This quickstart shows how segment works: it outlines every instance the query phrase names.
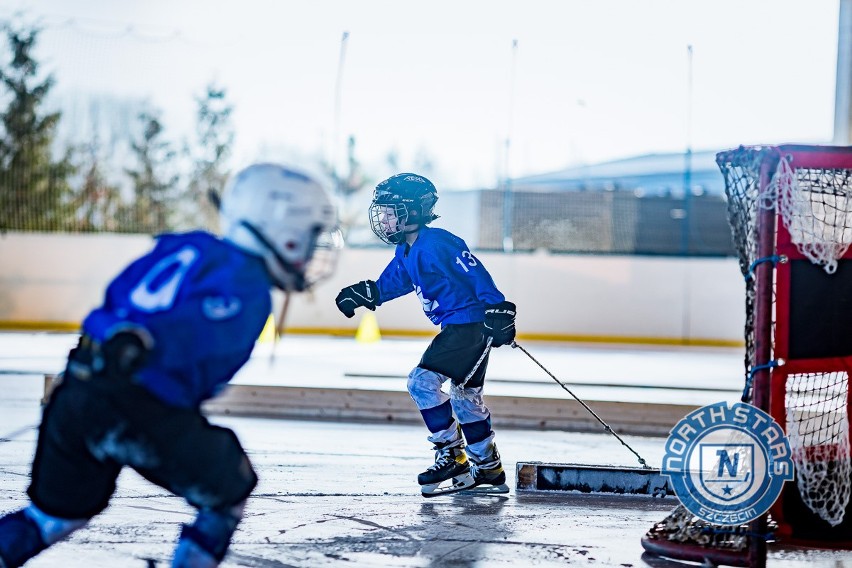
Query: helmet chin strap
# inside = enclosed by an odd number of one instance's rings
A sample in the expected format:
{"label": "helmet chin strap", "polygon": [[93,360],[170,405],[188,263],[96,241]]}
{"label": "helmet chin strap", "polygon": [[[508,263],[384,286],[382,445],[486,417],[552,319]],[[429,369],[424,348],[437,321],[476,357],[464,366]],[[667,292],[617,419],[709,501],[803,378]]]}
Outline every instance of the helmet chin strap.
{"label": "helmet chin strap", "polygon": [[241,220],[240,225],[248,230],[274,257],[285,273],[292,277],[292,282],[275,282],[287,293],[292,292],[291,288],[297,291],[302,291],[305,287],[305,283],[304,274],[297,270],[295,266],[284,258],[264,235],[254,226],[245,220]]}
{"label": "helmet chin strap", "polygon": [[[407,235],[417,233],[422,228],[423,224],[418,221],[419,215],[415,212],[410,212],[406,214],[405,224],[402,231],[403,235]],[[407,227],[414,227],[408,231]]]}
{"label": "helmet chin strap", "polygon": [[[403,230],[402,233],[404,235],[416,234],[417,233],[421,230],[424,225],[419,223],[415,225],[414,224],[414,228],[410,230]],[[403,237],[402,242],[407,242],[407,238]]]}

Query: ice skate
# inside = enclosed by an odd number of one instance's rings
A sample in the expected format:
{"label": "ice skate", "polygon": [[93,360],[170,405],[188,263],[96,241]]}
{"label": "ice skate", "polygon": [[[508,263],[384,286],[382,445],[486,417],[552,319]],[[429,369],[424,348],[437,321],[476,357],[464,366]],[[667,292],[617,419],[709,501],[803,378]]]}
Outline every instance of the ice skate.
{"label": "ice skate", "polygon": [[470,473],[470,465],[463,447],[463,441],[459,441],[444,443],[435,443],[435,463],[426,470],[418,475],[418,482],[421,486],[422,496],[429,497],[453,493],[473,487],[475,483]]}
{"label": "ice skate", "polygon": [[474,486],[463,491],[467,494],[504,494],[509,493],[509,488],[506,482],[506,477],[499,454],[496,448],[495,447],[489,456],[482,460],[478,460],[471,457],[470,473],[474,481]]}

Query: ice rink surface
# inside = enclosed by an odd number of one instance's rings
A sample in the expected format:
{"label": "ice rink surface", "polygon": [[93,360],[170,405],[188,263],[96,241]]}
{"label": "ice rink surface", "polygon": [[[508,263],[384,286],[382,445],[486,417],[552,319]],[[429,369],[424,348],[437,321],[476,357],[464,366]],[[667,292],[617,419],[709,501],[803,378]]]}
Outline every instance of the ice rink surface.
{"label": "ice rink surface", "polygon": [[[450,496],[422,499],[415,479],[432,458],[424,427],[395,424],[348,423],[215,417],[211,420],[236,430],[260,477],[223,567],[414,567],[637,566],[674,566],[668,562],[643,555],[639,538],[672,508],[672,503],[649,499],[569,495],[561,493],[518,494],[514,489],[514,466],[517,461],[635,465],[635,458],[608,435],[555,431],[501,430],[496,433],[512,490],[508,496]],[[736,400],[741,378],[741,353],[736,349],[592,346],[534,343],[528,348],[561,379],[576,385],[577,394],[595,399],[668,397],[679,402],[698,403]],[[109,508],[81,530],[28,563],[26,567],[167,567],[181,523],[190,523],[195,512],[182,501],[126,469]],[[405,389],[404,375],[416,363],[427,340],[385,340],[370,346],[339,338],[285,337],[270,364],[269,345],[262,345],[236,381],[248,384],[278,384]],[[0,439],[0,513],[23,507],[39,417],[44,372],[60,371],[64,355],[77,339],[73,334],[0,333]],[[489,369],[489,390],[510,394],[514,388],[559,396],[560,389],[517,350],[495,350]],[[771,548],[768,567],[852,567],[852,553]],[[663,452],[663,438],[624,437],[651,465],[658,465]]]}

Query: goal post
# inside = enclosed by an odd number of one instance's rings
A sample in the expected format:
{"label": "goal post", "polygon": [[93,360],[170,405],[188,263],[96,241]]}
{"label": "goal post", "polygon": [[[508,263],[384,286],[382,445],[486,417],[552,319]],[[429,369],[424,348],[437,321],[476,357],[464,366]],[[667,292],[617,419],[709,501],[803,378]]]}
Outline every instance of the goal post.
{"label": "goal post", "polygon": [[767,538],[783,543],[826,548],[852,548],[852,461],[849,438],[849,377],[852,372],[852,212],[852,147],[786,145],[741,147],[717,154],[717,162],[725,179],[728,219],[745,286],[745,340],[743,400],[769,413],[787,434],[795,468],[795,481],[788,482],[767,517],[740,527],[718,527],[700,520],[681,507],[650,529],[641,542],[648,551],[683,560],[707,560],[720,564],[754,566],[765,563]]}
{"label": "goal post", "polygon": [[796,467],[795,483],[788,483],[771,512],[778,523],[778,538],[785,542],[852,548],[852,510],[849,503],[852,474],[849,433],[849,416],[852,405],[849,396],[849,376],[852,369],[852,253],[848,250],[852,240],[852,148],[781,146],[766,160],[777,165],[766,192],[770,200],[774,198],[777,223],[774,241],[774,255],[785,260],[774,265],[774,296],[759,301],[774,309],[774,326],[765,337],[771,344],[771,358],[784,363],[772,368],[768,383],[757,388],[755,394],[766,398],[767,410],[786,432]]}

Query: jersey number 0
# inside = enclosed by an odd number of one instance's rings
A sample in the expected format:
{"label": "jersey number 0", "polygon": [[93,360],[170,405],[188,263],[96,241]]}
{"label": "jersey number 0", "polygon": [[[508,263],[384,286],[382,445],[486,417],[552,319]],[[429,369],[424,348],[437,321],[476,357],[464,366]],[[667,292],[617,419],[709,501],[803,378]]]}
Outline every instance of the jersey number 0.
{"label": "jersey number 0", "polygon": [[[152,268],[145,275],[130,293],[130,301],[138,310],[149,313],[171,309],[181,284],[188,271],[199,255],[198,251],[192,247],[185,247],[163,258]],[[166,276],[170,270],[172,275]]]}

